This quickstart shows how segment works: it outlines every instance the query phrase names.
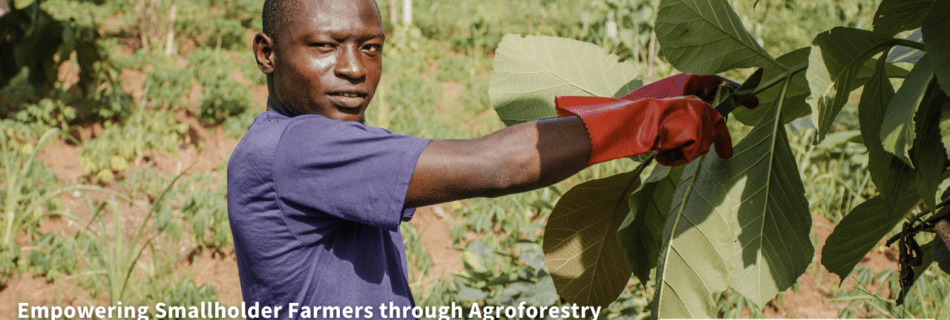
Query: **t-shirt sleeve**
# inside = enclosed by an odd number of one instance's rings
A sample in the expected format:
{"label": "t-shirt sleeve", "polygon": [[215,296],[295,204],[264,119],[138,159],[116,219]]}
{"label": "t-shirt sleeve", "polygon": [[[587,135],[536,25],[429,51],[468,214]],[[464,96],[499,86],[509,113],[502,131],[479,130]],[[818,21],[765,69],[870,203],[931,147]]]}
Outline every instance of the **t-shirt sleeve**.
{"label": "t-shirt sleeve", "polygon": [[323,220],[342,219],[378,227],[396,227],[403,220],[408,220],[415,210],[404,208],[405,199],[409,183],[419,156],[430,140],[406,135],[401,135],[359,123],[332,120],[317,116],[306,116],[289,124],[282,135],[275,151],[274,168],[275,189],[283,211],[293,219],[316,219]]}

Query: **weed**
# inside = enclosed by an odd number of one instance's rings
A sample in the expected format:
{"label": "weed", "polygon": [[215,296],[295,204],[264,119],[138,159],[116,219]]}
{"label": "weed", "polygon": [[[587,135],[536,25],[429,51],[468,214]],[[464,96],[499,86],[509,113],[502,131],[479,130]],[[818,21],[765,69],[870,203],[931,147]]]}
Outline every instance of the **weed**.
{"label": "weed", "polygon": [[129,169],[130,163],[141,159],[145,151],[152,150],[157,152],[174,154],[183,142],[182,136],[188,131],[188,124],[180,123],[167,111],[157,111],[147,115],[144,106],[140,106],[127,120],[122,123],[105,122],[103,134],[79,151],[80,163],[87,174],[95,175],[94,180],[105,181],[110,181],[114,179],[116,173],[123,172]]}
{"label": "weed", "polygon": [[[55,187],[55,177],[49,172],[43,169],[41,164],[35,163],[35,156],[46,142],[57,130],[49,130],[40,138],[35,147],[27,143],[18,148],[14,141],[10,142],[5,131],[0,125],[0,160],[4,170],[4,189],[0,198],[2,202],[2,227],[0,227],[0,274],[0,283],[6,282],[14,273],[22,251],[14,240],[24,232],[28,233],[28,240],[32,243],[35,236],[35,230],[45,217],[60,216],[79,221],[76,217],[61,210],[54,198],[61,194],[81,190],[97,191],[120,196],[114,192],[97,187],[78,185],[60,188]],[[49,266],[55,271],[62,270],[57,266]],[[56,243],[50,242],[50,247]]]}
{"label": "weed", "polygon": [[[153,240],[162,233],[146,234],[146,227],[156,212],[167,200],[166,196],[176,183],[182,176],[183,172],[173,178],[149,208],[146,214],[138,224],[137,230],[130,239],[126,239],[122,224],[123,211],[115,200],[109,200],[94,206],[87,202],[88,207],[94,214],[82,232],[84,236],[80,238],[82,257],[91,268],[103,271],[92,276],[98,280],[86,282],[94,294],[104,285],[111,305],[123,300],[133,272],[145,250],[151,247]],[[109,231],[103,218],[103,213],[108,208],[112,222],[111,233],[114,239],[110,242]],[[93,232],[90,228],[93,223],[98,224],[98,232]]]}

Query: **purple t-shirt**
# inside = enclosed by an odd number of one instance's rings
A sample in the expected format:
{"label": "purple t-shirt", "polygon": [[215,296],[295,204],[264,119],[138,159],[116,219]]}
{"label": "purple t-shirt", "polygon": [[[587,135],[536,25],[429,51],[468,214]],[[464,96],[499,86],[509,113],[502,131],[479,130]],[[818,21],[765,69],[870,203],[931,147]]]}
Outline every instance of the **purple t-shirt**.
{"label": "purple t-shirt", "polygon": [[[372,307],[372,318],[381,318],[380,305],[413,306],[414,302],[408,286],[405,251],[399,228],[400,222],[411,219],[415,209],[403,207],[408,185],[419,155],[430,140],[398,134],[356,122],[332,120],[316,115],[285,116],[273,110],[259,114],[232,154],[227,171],[229,220],[233,234],[243,297],[247,305],[282,306],[277,319],[301,318],[301,312],[289,317],[289,303],[299,303],[301,307],[331,306]],[[357,318],[366,318],[365,308]]]}

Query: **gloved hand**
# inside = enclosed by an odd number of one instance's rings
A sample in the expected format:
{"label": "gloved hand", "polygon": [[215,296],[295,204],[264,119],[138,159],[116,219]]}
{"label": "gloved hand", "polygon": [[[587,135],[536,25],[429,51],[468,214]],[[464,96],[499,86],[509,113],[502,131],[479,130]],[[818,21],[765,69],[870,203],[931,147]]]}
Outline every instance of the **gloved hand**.
{"label": "gloved hand", "polygon": [[[730,158],[733,152],[731,139],[723,118],[706,102],[692,95],[683,97],[660,99],[647,98],[634,101],[600,97],[563,96],[556,98],[555,105],[559,116],[577,115],[583,120],[590,136],[592,144],[592,151],[587,166],[610,160],[641,154],[653,149],[658,151],[655,159],[663,165],[672,166],[684,164],[708,152],[710,144],[715,143],[717,154],[722,158]],[[672,161],[661,155],[666,151],[674,149],[681,151],[683,157]]]}
{"label": "gloved hand", "polygon": [[[740,85],[732,81],[716,75],[700,75],[684,73],[662,79],[642,87],[621,98],[627,100],[637,100],[647,98],[652,98],[661,99],[682,96],[694,95],[707,102],[712,103],[718,87],[724,80],[737,89]],[[755,109],[758,105],[758,98],[752,97],[741,104],[749,109]]]}

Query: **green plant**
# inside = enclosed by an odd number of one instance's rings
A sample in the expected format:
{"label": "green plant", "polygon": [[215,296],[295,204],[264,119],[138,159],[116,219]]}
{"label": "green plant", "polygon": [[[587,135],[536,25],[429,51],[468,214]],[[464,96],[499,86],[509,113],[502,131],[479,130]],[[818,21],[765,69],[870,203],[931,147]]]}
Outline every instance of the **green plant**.
{"label": "green plant", "polygon": [[[817,128],[815,143],[828,138],[833,122],[847,103],[850,92],[864,85],[858,109],[861,136],[868,151],[868,170],[878,195],[854,207],[835,229],[824,248],[822,264],[844,279],[863,256],[921,202],[928,208],[905,226],[901,239],[903,292],[912,285],[921,250],[915,250],[914,235],[942,218],[927,213],[936,210],[937,188],[945,178],[947,154],[941,147],[943,110],[950,104],[949,42],[941,35],[950,25],[947,2],[921,1],[903,8],[898,1],[884,0],[874,17],[874,31],[840,27],[816,35],[812,46],[774,58],[745,29],[740,18],[726,1],[701,2],[677,0],[660,0],[655,26],[660,51],[677,70],[710,75],[740,68],[765,68],[764,80],[755,90],[763,106],[753,111],[739,109],[734,116],[753,130],[735,145],[735,155],[728,161],[709,154],[681,168],[655,167],[642,185],[639,178],[650,162],[629,173],[583,184],[565,193],[551,217],[545,241],[546,259],[561,296],[574,303],[606,306],[623,290],[629,270],[643,282],[656,278],[657,288],[652,307],[653,317],[715,317],[715,295],[729,289],[760,307],[793,284],[812,260],[814,250],[808,235],[812,222],[805,188],[783,124],[810,113]],[[564,39],[508,36],[498,47],[490,94],[497,113],[507,125],[555,115],[549,96],[560,95],[620,96],[636,88],[636,66],[622,63],[592,45]],[[900,45],[926,53],[909,73],[887,60],[887,50]],[[922,27],[924,43],[894,37],[896,33]],[[618,235],[591,242],[592,235],[580,226],[597,227],[599,231]],[[894,91],[890,77],[905,78],[899,90]],[[559,55],[531,54],[551,52]]]}
{"label": "green plant", "polygon": [[[187,170],[173,178],[165,188],[158,196],[138,223],[136,232],[127,240],[122,221],[124,211],[116,200],[107,200],[96,205],[86,202],[93,215],[81,232],[76,235],[80,245],[82,258],[89,267],[100,272],[93,274],[90,281],[86,283],[94,297],[104,284],[111,305],[123,300],[134,270],[146,249],[152,248],[153,241],[162,232],[148,233],[146,227],[152,218],[167,200],[168,193]],[[112,228],[107,228],[103,216],[105,211],[111,213]],[[135,202],[125,196],[123,200],[131,205]],[[94,223],[98,226],[98,232],[94,232],[91,228]],[[109,236],[111,230],[112,237]]]}
{"label": "green plant", "polygon": [[147,59],[152,61],[152,69],[147,72],[147,76],[142,85],[146,90],[145,99],[151,102],[153,105],[162,109],[170,109],[174,110],[185,109],[183,98],[189,93],[190,89],[193,85],[194,78],[188,70],[184,68],[178,67],[176,60],[157,53],[148,54],[140,50],[140,54]]}
{"label": "green plant", "polygon": [[121,123],[105,122],[102,136],[93,140],[85,147],[79,151],[80,163],[87,174],[91,174],[101,181],[110,181],[115,178],[115,174],[128,170],[131,162],[141,159],[147,150],[152,150],[165,153],[174,153],[183,143],[183,135],[188,131],[188,124],[180,123],[167,111],[157,111],[147,114],[144,105],[140,105],[139,109]]}
{"label": "green plant", "polygon": [[33,245],[34,247],[27,256],[28,262],[28,269],[37,274],[45,275],[46,281],[53,281],[62,276],[72,274],[77,268],[77,259],[74,253],[76,247],[75,238],[71,237],[62,237],[55,233],[40,235]]}
{"label": "green plant", "polygon": [[190,55],[189,59],[195,67],[197,80],[203,87],[201,94],[200,117],[205,121],[211,123],[220,123],[233,116],[241,114],[248,109],[251,100],[249,87],[232,78],[233,65],[225,60],[224,54],[219,45],[217,49],[200,49]]}
{"label": "green plant", "polygon": [[76,108],[67,105],[61,100],[54,100],[46,98],[35,104],[31,104],[26,106],[13,117],[18,121],[22,123],[30,123],[43,128],[58,128],[64,132],[68,132],[70,122],[76,118]]}
{"label": "green plant", "polygon": [[188,193],[186,200],[180,205],[181,220],[189,222],[191,229],[190,234],[199,247],[213,248],[219,252],[232,245],[231,231],[227,214],[226,185],[218,183],[210,183],[204,187],[198,183],[187,187],[192,191]]}
{"label": "green plant", "polygon": [[[192,39],[198,47],[212,48],[219,47],[227,49],[240,50],[248,50],[249,43],[244,43],[244,36],[247,29],[243,23],[253,23],[255,27],[259,20],[259,11],[257,17],[252,18],[253,12],[241,13],[236,10],[249,7],[250,3],[246,0],[242,0],[237,3],[230,1],[188,1],[178,2],[178,18],[175,23],[175,31],[185,37]],[[209,10],[209,8],[222,9],[220,10]]]}
{"label": "green plant", "polygon": [[[15,272],[21,255],[21,251],[15,239],[25,231],[30,235],[27,239],[32,243],[36,235],[35,230],[45,217],[60,216],[78,221],[76,217],[62,210],[54,200],[56,196],[69,192],[86,190],[106,193],[124,197],[114,192],[93,186],[76,185],[65,187],[56,187],[55,177],[38,163],[35,163],[35,156],[42,147],[58,130],[54,129],[48,131],[40,138],[35,147],[28,143],[18,147],[16,141],[9,141],[6,131],[0,121],[0,160],[4,170],[3,189],[0,198],[2,209],[0,233],[0,283],[6,282]],[[54,271],[58,267],[51,267]]]}

